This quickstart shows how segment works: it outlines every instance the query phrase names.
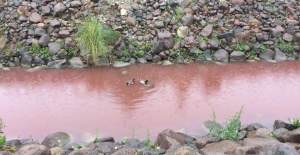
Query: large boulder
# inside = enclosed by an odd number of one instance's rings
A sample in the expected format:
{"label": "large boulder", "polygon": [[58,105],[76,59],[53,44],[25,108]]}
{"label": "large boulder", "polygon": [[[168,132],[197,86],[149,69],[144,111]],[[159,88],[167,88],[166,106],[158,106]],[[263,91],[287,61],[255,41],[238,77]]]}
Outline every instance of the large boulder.
{"label": "large boulder", "polygon": [[275,120],[274,124],[273,125],[273,130],[280,129],[280,128],[284,128],[290,131],[295,129],[295,128],[292,124],[284,122],[284,121],[279,120]]}
{"label": "large boulder", "polygon": [[30,145],[26,145],[20,148],[15,154],[16,155],[51,155],[51,151],[46,146],[37,144],[28,144]]}
{"label": "large boulder", "polygon": [[296,143],[300,143],[300,128],[299,128],[297,129],[296,129],[292,131],[288,131],[280,133],[277,138],[280,142],[289,142]]}
{"label": "large boulder", "polygon": [[221,62],[225,62],[225,63],[229,61],[229,55],[227,51],[223,49],[221,49],[217,50],[214,54],[214,59],[217,61]]}
{"label": "large boulder", "polygon": [[62,132],[56,132],[58,133],[51,134],[47,136],[46,137],[42,142],[41,144],[47,146],[49,148],[57,147],[60,146],[64,146],[70,143],[71,142],[71,138],[69,134]]}

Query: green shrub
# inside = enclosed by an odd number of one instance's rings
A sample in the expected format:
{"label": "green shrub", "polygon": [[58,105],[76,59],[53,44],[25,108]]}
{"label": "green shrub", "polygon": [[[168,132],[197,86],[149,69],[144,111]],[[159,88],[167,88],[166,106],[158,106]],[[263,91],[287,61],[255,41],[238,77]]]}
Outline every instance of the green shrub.
{"label": "green shrub", "polygon": [[296,118],[292,119],[288,118],[289,123],[292,124],[293,127],[298,128],[300,127],[300,122],[299,118]]}
{"label": "green shrub", "polygon": [[109,29],[105,29],[99,21],[95,18],[89,17],[83,23],[80,28],[77,34],[78,35],[77,40],[78,43],[92,55],[93,60],[94,64],[98,65],[98,59],[99,57],[107,55],[109,45],[113,45],[119,38],[120,36],[120,32]]}
{"label": "green shrub", "polygon": [[0,148],[2,148],[6,143],[6,137],[4,136],[0,136]]}
{"label": "green shrub", "polygon": [[[243,106],[240,111],[235,114],[234,116],[227,120],[223,127],[214,127],[209,130],[218,138],[224,140],[234,140],[232,141],[238,140],[240,139],[239,132],[241,126],[240,121],[240,117],[242,112]],[[214,122],[217,123],[216,120],[216,116],[214,110],[213,112]]]}

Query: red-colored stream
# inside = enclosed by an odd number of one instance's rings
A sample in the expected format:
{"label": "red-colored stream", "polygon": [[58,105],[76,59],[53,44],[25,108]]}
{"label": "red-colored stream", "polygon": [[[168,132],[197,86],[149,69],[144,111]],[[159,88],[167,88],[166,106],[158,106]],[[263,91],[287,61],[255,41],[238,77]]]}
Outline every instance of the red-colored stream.
{"label": "red-colored stream", "polygon": [[[224,66],[213,64],[197,64],[164,66],[153,64],[134,65],[124,68],[67,69],[55,70],[45,70],[29,73],[23,68],[14,68],[10,71],[0,71],[0,114],[6,125],[4,132],[8,139],[17,138],[26,138],[30,136],[40,141],[48,134],[60,131],[70,132],[75,140],[86,139],[97,132],[101,137],[114,136],[118,142],[124,136],[131,137],[133,130],[136,137],[145,139],[148,129],[153,139],[162,130],[168,128],[175,130],[184,128],[187,133],[194,135],[202,135],[207,132],[202,125],[203,121],[212,119],[212,108],[216,112],[217,120],[224,122],[226,118],[233,116],[244,104],[244,109],[241,119],[242,123],[249,123],[256,122],[261,123],[271,128],[275,119],[287,120],[289,118],[300,117],[300,62],[293,61],[274,64],[261,62],[245,63],[230,63]],[[156,83],[156,87],[152,89],[143,86],[138,83],[127,87],[124,82],[132,78],[142,78]],[[121,71],[128,71],[128,75],[122,75]]]}

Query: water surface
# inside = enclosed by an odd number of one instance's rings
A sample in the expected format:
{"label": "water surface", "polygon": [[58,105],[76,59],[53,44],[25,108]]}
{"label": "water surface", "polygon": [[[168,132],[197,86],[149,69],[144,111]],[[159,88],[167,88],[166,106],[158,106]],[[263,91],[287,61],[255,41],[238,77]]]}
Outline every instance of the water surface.
{"label": "water surface", "polygon": [[[124,136],[131,137],[132,133],[139,138],[145,138],[148,129],[153,139],[162,130],[168,128],[175,130],[185,129],[187,133],[195,135],[202,135],[207,132],[202,126],[203,121],[212,119],[212,108],[216,112],[218,121],[224,122],[227,117],[231,116],[244,105],[244,109],[241,120],[244,124],[254,122],[261,123],[271,128],[275,119],[287,120],[287,118],[299,117],[300,81],[300,62],[293,61],[274,64],[261,62],[245,63],[232,63],[222,66],[215,64],[197,64],[166,66],[154,64],[133,65],[125,68],[117,68],[107,67],[101,68],[79,69],[44,70],[31,73],[26,72],[23,68],[14,67],[12,71],[0,71],[0,116],[5,122],[4,132],[8,139],[15,138],[26,138],[30,136],[41,141],[47,134],[62,131],[71,133],[75,140],[86,139],[97,132],[101,137],[114,136],[118,142]],[[156,83],[154,90],[143,86],[137,83],[131,86],[126,86],[124,82],[132,78],[142,78]],[[128,75],[122,75],[121,71],[127,71]]]}

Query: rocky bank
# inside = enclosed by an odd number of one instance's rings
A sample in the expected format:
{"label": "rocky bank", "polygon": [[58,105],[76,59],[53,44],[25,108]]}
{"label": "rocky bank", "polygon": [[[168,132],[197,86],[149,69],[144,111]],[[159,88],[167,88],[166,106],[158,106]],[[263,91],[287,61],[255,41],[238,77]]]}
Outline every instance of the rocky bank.
{"label": "rocky bank", "polygon": [[6,70],[13,66],[20,65],[27,67],[32,67],[44,65],[48,68],[60,68],[66,66],[81,68],[88,66],[89,53],[77,45],[76,38],[76,32],[86,17],[93,16],[99,19],[103,24],[105,28],[111,28],[118,31],[122,34],[120,39],[114,45],[109,48],[109,56],[99,58],[99,66],[107,66],[113,64],[117,67],[124,66],[134,63],[159,62],[164,62],[163,64],[215,61],[223,62],[253,60],[263,59],[272,62],[299,59],[299,43],[300,37],[299,26],[300,2],[296,0],[197,0],[135,0],[130,3],[123,3],[119,2],[113,3],[103,0],[0,0],[0,66]]}

